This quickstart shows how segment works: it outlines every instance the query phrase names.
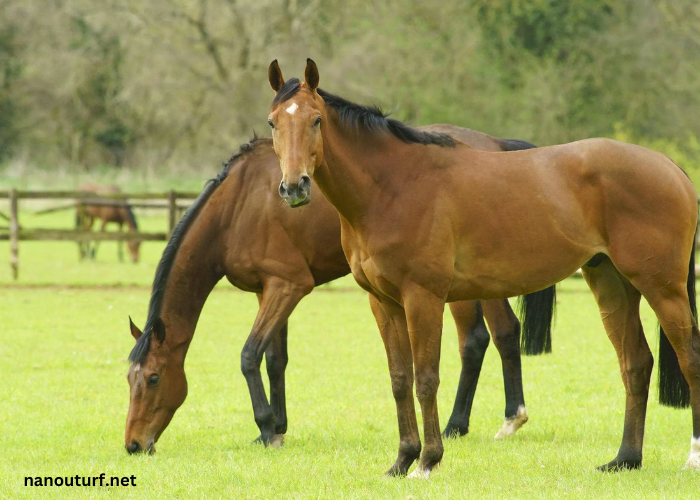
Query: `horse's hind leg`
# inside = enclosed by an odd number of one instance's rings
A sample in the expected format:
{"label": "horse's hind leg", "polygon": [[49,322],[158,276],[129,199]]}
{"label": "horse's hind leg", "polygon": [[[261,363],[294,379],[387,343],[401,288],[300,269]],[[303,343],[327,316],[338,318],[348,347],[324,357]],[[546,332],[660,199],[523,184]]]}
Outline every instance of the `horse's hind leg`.
{"label": "horse's hind leg", "polygon": [[693,428],[690,455],[684,468],[700,470],[700,334],[691,313],[688,297],[688,293],[683,283],[678,279],[675,288],[670,285],[655,287],[649,290],[644,287],[643,292],[645,297],[654,311],[660,323],[678,358],[678,363],[690,389],[690,403],[692,411]]}
{"label": "horse's hind leg", "polygon": [[608,258],[595,268],[586,266],[582,268],[583,274],[595,296],[606,331],[617,353],[621,373],[626,392],[626,405],[622,443],[615,459],[598,468],[603,471],[639,468],[642,463],[642,451],[645,421],[650,380],[653,364],[653,359],[644,335],[639,315],[640,292],[624,277],[619,273]]}
{"label": "horse's hind leg", "polygon": [[485,317],[491,331],[495,345],[499,352],[501,358],[506,402],[505,413],[505,422],[494,438],[499,439],[511,436],[517,432],[528,420],[524,399],[522,380],[520,342],[520,324],[508,301],[502,300],[482,301],[482,305]]}
{"label": "horse's hind leg", "polygon": [[489,343],[489,336],[483,316],[481,304],[477,301],[462,301],[448,304],[457,327],[462,365],[459,383],[452,413],[443,433],[443,437],[453,437],[468,434],[470,415],[474,397],[485,353]]}
{"label": "horse's hind leg", "polygon": [[286,399],[285,390],[285,372],[288,361],[287,343],[288,329],[288,323],[285,323],[281,328],[278,334],[273,337],[265,352],[266,366],[270,384],[270,403],[275,420],[275,434],[282,435],[286,433],[287,429]]}

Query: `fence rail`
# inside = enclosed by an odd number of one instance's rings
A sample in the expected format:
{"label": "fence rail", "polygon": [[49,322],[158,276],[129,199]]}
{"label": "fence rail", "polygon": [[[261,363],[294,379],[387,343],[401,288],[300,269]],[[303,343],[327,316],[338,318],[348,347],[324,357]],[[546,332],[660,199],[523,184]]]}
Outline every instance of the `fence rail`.
{"label": "fence rail", "polygon": [[[172,233],[181,213],[188,207],[190,203],[178,203],[178,200],[192,200],[199,196],[199,192],[180,192],[172,190],[165,192],[137,193],[96,193],[83,191],[28,191],[14,190],[0,191],[0,199],[9,199],[9,216],[0,211],[0,217],[9,222],[9,226],[0,226],[0,240],[10,241],[10,262],[13,278],[17,280],[19,272],[19,241],[74,241],[78,243],[84,243],[92,241],[167,241]],[[168,232],[149,233],[136,231],[122,232],[95,232],[82,229],[68,230],[41,228],[22,228],[19,223],[19,203],[21,199],[30,200],[44,199],[51,200],[73,199],[72,203],[36,211],[35,216],[90,205],[162,209],[167,211]],[[142,200],[134,204],[129,200]]]}

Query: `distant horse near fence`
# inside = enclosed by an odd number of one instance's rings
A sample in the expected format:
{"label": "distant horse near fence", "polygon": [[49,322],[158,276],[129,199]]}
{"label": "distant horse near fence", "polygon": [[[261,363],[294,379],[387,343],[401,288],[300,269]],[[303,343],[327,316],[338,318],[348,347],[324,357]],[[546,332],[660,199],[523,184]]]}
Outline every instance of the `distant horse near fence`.
{"label": "distant horse near fence", "polygon": [[[101,220],[100,231],[104,232],[108,223],[117,223],[119,233],[125,223],[131,232],[138,231],[138,225],[131,205],[124,201],[123,205],[104,205],[84,203],[76,203],[76,229],[92,230],[95,219]],[[95,184],[89,183],[81,186],[81,191],[93,195],[93,198],[101,198],[101,194],[114,194],[121,193],[120,187],[112,186],[105,187]],[[82,241],[78,243],[81,258],[95,258],[99,242],[95,242],[91,249],[89,241]],[[139,258],[140,241],[129,240],[127,244],[132,262],[137,263]],[[123,241],[117,241],[119,262],[123,262]],[[107,201],[111,198],[103,197]]]}

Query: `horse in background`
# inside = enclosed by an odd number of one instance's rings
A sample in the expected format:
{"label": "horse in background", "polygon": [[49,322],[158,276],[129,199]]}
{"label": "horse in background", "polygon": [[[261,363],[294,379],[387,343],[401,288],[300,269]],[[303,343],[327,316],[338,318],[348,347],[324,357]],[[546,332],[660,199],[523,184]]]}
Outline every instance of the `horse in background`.
{"label": "horse in background", "polygon": [[[127,224],[130,231],[134,232],[138,231],[138,224],[131,205],[125,202],[121,205],[107,205],[84,203],[79,200],[76,206],[76,229],[91,230],[96,219],[101,220],[100,231],[104,233],[107,223],[116,223],[118,227],[118,232],[122,232],[123,225]],[[108,202],[113,198],[102,195],[122,193],[118,186],[102,186],[88,182],[80,188],[82,192],[91,199],[103,199]],[[94,260],[99,243],[95,242],[94,246],[90,249],[90,242],[79,242],[80,255],[81,259],[88,257]],[[132,263],[138,263],[139,257],[140,241],[126,241]],[[119,262],[123,262],[123,241],[117,241]]]}

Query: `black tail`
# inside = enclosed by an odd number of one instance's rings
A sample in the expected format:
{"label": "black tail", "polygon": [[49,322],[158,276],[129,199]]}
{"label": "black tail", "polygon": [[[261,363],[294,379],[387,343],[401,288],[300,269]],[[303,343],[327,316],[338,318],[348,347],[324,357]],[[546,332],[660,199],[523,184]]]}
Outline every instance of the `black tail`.
{"label": "black tail", "polygon": [[551,328],[556,308],[556,286],[554,285],[549,288],[519,297],[518,306],[522,320],[521,335],[521,352],[527,355],[536,355],[544,353],[550,353],[552,349],[551,336]]}
{"label": "black tail", "polygon": [[[679,408],[689,407],[690,402],[690,394],[689,387],[681,371],[677,356],[662,328],[658,327],[660,335],[659,342],[659,402],[663,405]],[[687,288],[691,312],[696,324],[698,316],[696,303],[695,276],[695,265],[696,233],[694,237],[689,265],[689,269],[687,281]]]}

